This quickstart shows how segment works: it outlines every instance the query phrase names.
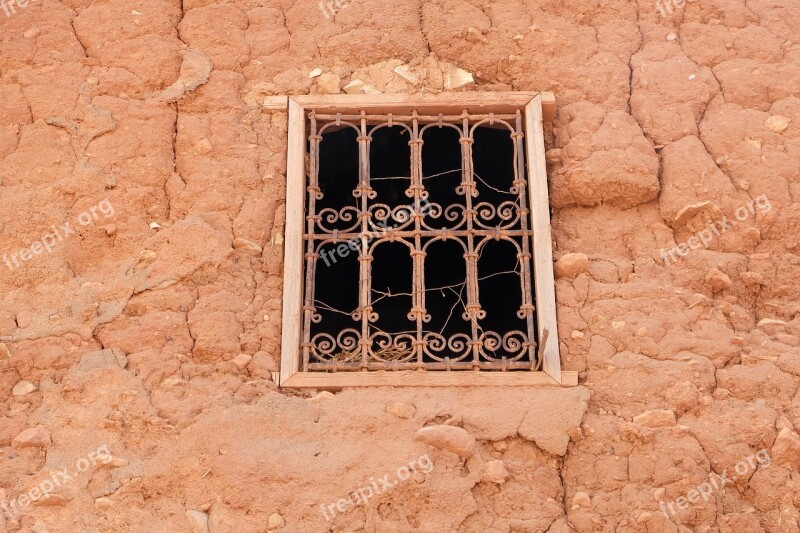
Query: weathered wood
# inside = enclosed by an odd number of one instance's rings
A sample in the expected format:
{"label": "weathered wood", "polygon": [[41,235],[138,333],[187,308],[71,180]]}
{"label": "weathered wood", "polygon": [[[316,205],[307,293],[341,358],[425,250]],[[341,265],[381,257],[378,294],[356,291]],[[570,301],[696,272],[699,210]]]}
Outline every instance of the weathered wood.
{"label": "weathered wood", "polygon": [[554,93],[550,92],[541,92],[541,101],[542,113],[543,119],[545,123],[550,123],[554,120],[556,113],[556,99]]}
{"label": "weathered wood", "polygon": [[529,191],[534,247],[533,253],[534,279],[537,313],[537,321],[540,340],[544,335],[544,330],[548,331],[548,339],[543,349],[544,357],[542,369],[557,381],[561,381],[559,338],[556,319],[556,307],[554,281],[549,198],[544,145],[542,106],[542,97],[538,94],[526,107],[525,115],[526,127],[526,144],[529,178]]}
{"label": "weathered wood", "polygon": [[562,371],[561,374],[562,378],[561,385],[565,387],[573,387],[578,385],[578,371]]}
{"label": "weathered wood", "polygon": [[466,386],[480,387],[491,386],[577,386],[577,372],[566,372],[560,383],[544,372],[448,372],[402,371],[393,372],[379,371],[371,372],[341,372],[337,373],[301,372],[295,374],[282,386],[293,388],[338,389],[349,387],[384,386],[401,387],[443,387]]}
{"label": "weathered wood", "polygon": [[451,92],[449,93],[426,94],[334,95],[308,95],[292,97],[305,108],[323,113],[358,113],[362,110],[381,113],[410,114],[415,108],[419,113],[434,114],[459,114],[465,107],[472,113],[512,113],[528,104],[535,97],[545,93],[548,108],[555,103],[552,93],[522,92]]}
{"label": "weathered wood", "polygon": [[[555,99],[552,93],[451,93],[432,95],[324,95],[291,97],[287,99],[289,122],[287,161],[287,183],[283,325],[280,382],[285,387],[335,388],[366,386],[522,386],[552,385],[575,386],[578,381],[577,372],[561,372],[556,316],[548,187],[544,150],[543,121],[555,115]],[[414,109],[421,113],[459,113],[466,108],[473,112],[508,112],[524,107],[529,180],[529,189],[534,247],[534,277],[539,333],[540,338],[549,337],[543,348],[542,372],[423,372],[419,371],[377,372],[299,372],[302,315],[304,210],[305,204],[305,161],[306,139],[305,115],[310,108],[327,113],[356,113],[363,109],[383,113],[409,113]],[[273,104],[278,108],[281,104],[276,97]]]}
{"label": "weathered wood", "polygon": [[281,369],[281,383],[285,384],[288,379],[299,370],[303,292],[303,245],[305,190],[305,161],[306,133],[304,108],[293,99],[288,98],[288,109],[287,176],[285,246],[283,301]]}
{"label": "weathered wood", "polygon": [[[556,113],[556,100],[553,92],[475,92],[416,95],[299,95],[291,97],[303,106],[324,113],[335,113],[358,112],[362,109],[388,113],[409,113],[415,109],[438,113],[460,113],[466,105],[474,112],[490,109],[494,112],[512,112],[525,106],[534,97],[541,95],[541,103],[544,122],[551,123]],[[288,105],[287,96],[271,96],[264,99],[263,107],[272,110],[286,110]]]}
{"label": "weathered wood", "polygon": [[269,110],[282,111],[286,111],[288,108],[288,97],[284,95],[280,96],[266,96],[262,104],[262,107]]}

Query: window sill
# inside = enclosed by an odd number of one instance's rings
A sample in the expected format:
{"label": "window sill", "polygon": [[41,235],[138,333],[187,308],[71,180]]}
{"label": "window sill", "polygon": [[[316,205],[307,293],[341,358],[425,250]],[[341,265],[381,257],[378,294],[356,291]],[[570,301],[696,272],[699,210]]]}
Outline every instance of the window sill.
{"label": "window sill", "polygon": [[412,371],[389,372],[385,371],[327,373],[323,372],[297,372],[280,385],[284,387],[295,388],[338,389],[349,387],[371,387],[380,386],[403,387],[438,387],[471,386],[479,387],[494,386],[552,386],[573,387],[578,385],[578,373],[574,371],[561,371],[561,383],[543,371],[485,372],[455,371],[445,372]]}

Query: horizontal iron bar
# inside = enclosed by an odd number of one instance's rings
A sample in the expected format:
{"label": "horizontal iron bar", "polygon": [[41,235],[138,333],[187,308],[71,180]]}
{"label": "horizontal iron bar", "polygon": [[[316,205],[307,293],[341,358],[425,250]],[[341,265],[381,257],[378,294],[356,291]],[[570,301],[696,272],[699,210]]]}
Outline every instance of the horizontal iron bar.
{"label": "horizontal iron bar", "polygon": [[[446,233],[449,238],[455,238],[466,237],[470,235],[481,237],[495,237],[499,235],[501,237],[533,237],[533,230],[500,230],[500,231],[480,229],[473,230],[422,230],[418,232],[421,237],[439,237]],[[333,233],[315,233],[312,238],[308,234],[304,234],[304,239],[325,240],[335,237]],[[336,236],[340,242],[362,237],[362,233],[339,233]],[[414,230],[393,231],[394,237],[415,237],[418,233]],[[363,236],[372,237],[388,237],[392,232],[373,231],[363,234]]]}
{"label": "horizontal iron bar", "polygon": [[[346,114],[337,115],[335,114],[315,114],[315,119],[319,121],[326,121],[335,122],[337,119],[345,121],[351,121],[365,119],[368,121],[373,121],[388,122],[388,114],[372,115]],[[463,114],[459,115],[442,115],[441,119],[443,123],[457,123],[465,118],[472,122],[482,121],[490,118],[489,114]],[[440,115],[418,115],[415,117],[411,115],[392,115],[392,120],[398,122],[411,122],[415,118],[419,121],[417,122],[432,123],[437,123],[440,119]],[[516,114],[493,114],[494,119],[507,121],[516,119]]]}
{"label": "horizontal iron bar", "polygon": [[[407,370],[422,369],[439,371],[448,369],[447,363],[441,362],[427,362],[420,364],[416,362],[393,363],[381,362],[369,362],[365,370]],[[475,363],[470,361],[449,363],[449,369],[455,371],[469,371],[477,367],[482,370],[502,370],[503,366],[502,362],[495,362],[483,361]],[[333,371],[335,365],[336,371],[361,371],[362,367],[360,362],[325,363],[309,363],[307,368],[311,371]],[[506,362],[506,370],[536,370],[536,362],[532,363],[527,361]]]}

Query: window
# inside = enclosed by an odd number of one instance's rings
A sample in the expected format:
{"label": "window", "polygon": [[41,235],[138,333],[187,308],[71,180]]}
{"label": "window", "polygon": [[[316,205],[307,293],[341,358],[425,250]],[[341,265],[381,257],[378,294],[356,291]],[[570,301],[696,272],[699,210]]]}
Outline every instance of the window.
{"label": "window", "polygon": [[561,372],[556,324],[547,182],[542,121],[553,112],[554,100],[550,93],[463,93],[416,97],[401,95],[306,96],[289,98],[289,141],[288,146],[283,333],[280,382],[282,386],[326,388],[368,385],[486,385],[575,384],[575,372]]}

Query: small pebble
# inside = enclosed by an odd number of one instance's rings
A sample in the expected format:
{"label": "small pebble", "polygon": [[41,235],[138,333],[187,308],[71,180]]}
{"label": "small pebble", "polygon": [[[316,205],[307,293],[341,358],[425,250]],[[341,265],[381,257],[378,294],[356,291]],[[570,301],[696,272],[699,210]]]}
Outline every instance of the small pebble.
{"label": "small pebble", "polygon": [[100,497],[95,500],[94,504],[96,509],[101,510],[107,510],[113,506],[113,502],[110,498],[104,497]]}
{"label": "small pebble", "polygon": [[790,123],[791,123],[791,119],[780,115],[772,116],[765,121],[764,126],[768,129],[776,133],[780,133],[787,129]]}
{"label": "small pebble", "polygon": [[68,501],[63,495],[57,494],[47,494],[35,502],[37,506],[58,506],[63,505]]}
{"label": "small pebble", "polygon": [[253,358],[250,354],[240,354],[233,358],[232,362],[240,371],[245,369]]}
{"label": "small pebble", "polygon": [[186,515],[191,525],[191,531],[194,533],[209,533],[208,520],[208,515],[203,512],[195,510],[186,510]]}
{"label": "small pebble", "polygon": [[323,391],[321,392],[309,399],[313,402],[318,402],[327,400],[335,397],[331,392],[327,391]]}
{"label": "small pebble", "polygon": [[17,325],[20,329],[24,329],[30,326],[32,321],[33,317],[32,313],[25,311],[20,311],[16,316]]}
{"label": "small pebble", "polygon": [[209,153],[213,150],[213,147],[209,140],[204,138],[196,143],[195,148],[198,154],[205,155]]}
{"label": "small pebble", "polygon": [[154,251],[145,249],[141,251],[138,255],[137,260],[138,263],[149,264],[155,261],[157,257],[157,255]]}
{"label": "small pebble", "polygon": [[499,484],[503,484],[510,476],[501,460],[494,460],[486,462],[482,476],[482,480],[490,483]]}
{"label": "small pebble", "polygon": [[12,395],[15,397],[23,396],[28,394],[37,390],[38,387],[34,384],[30,382],[26,381],[20,381],[13,387],[12,391]]}
{"label": "small pebble", "polygon": [[269,516],[268,523],[268,529],[272,530],[274,529],[278,529],[282,528],[285,524],[285,520],[279,513],[274,513]]}
{"label": "small pebble", "polygon": [[392,401],[386,405],[386,411],[402,419],[412,419],[416,412],[416,409],[413,405],[396,401]]}
{"label": "small pebble", "polygon": [[591,505],[591,499],[589,495],[585,492],[576,492],[572,499],[572,508],[589,508]]}

